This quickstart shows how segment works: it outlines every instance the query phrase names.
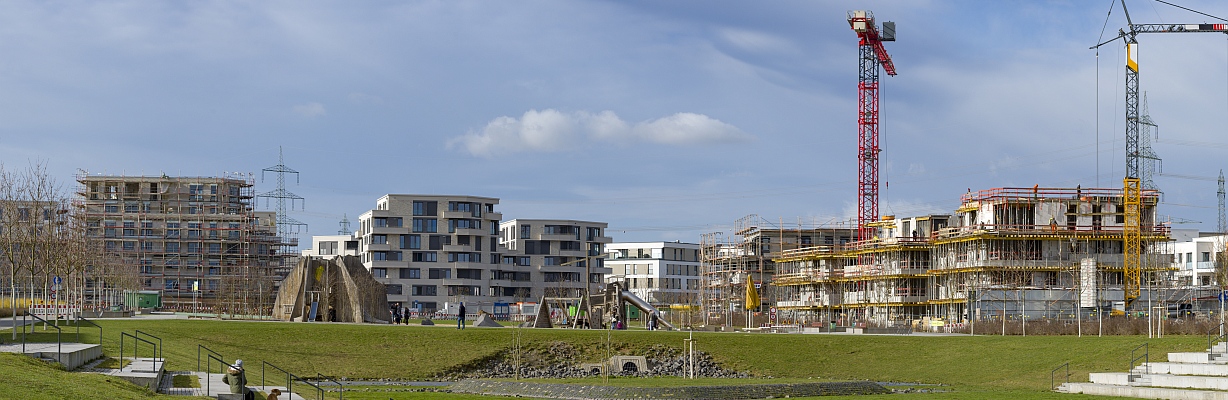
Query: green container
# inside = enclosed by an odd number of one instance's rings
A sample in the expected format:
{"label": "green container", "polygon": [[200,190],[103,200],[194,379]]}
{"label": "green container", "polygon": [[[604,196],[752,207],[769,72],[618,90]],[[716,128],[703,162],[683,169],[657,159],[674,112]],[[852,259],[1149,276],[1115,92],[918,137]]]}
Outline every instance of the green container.
{"label": "green container", "polygon": [[157,291],[124,291],[124,303],[127,308],[131,309],[154,308],[158,308],[162,306],[161,293]]}

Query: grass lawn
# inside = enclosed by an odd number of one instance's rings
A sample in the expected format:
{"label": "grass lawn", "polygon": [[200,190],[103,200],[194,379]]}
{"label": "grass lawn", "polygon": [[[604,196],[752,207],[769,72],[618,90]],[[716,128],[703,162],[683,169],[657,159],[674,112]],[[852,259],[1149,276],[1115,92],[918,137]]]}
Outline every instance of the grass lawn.
{"label": "grass lawn", "polygon": [[27,356],[9,353],[0,353],[0,393],[0,398],[9,399],[27,399],[31,400],[54,399],[209,399],[205,397],[192,397],[157,395],[146,389],[117,378],[97,374],[75,373],[63,371],[43,362]]}
{"label": "grass lawn", "polygon": [[[1088,372],[1127,371],[1131,348],[1149,342],[1151,361],[1161,361],[1168,351],[1202,351],[1206,344],[1204,336],[1171,336],[1156,340],[1137,336],[1088,337],[1056,336],[943,336],[794,335],[696,332],[696,349],[706,352],[727,368],[749,372],[762,379],[740,380],[746,383],[762,383],[828,380],[866,380],[942,384],[943,393],[891,395],[890,399],[913,398],[1081,398],[1049,392],[1050,370],[1069,361],[1073,381],[1086,381]],[[109,356],[118,356],[120,331],[131,333],[136,329],[162,338],[169,370],[195,370],[199,343],[223,355],[224,360],[245,359],[252,385],[260,385],[262,360],[306,378],[321,375],[350,379],[432,380],[439,372],[473,364],[509,349],[515,329],[473,328],[460,331],[446,325],[436,327],[345,324],[132,319],[95,321],[105,328],[104,347]],[[552,329],[548,330],[521,329],[526,346],[544,346],[564,340],[582,351],[577,362],[595,362],[606,354],[606,331]],[[642,352],[656,343],[681,348],[687,335],[682,332],[613,331],[611,348],[615,354]],[[346,397],[360,399],[473,398],[435,393],[412,392],[403,387],[371,388]],[[612,379],[612,384],[669,385],[689,383],[675,378],[641,379]],[[267,367],[270,384],[284,385],[285,375]],[[96,340],[98,330],[82,330],[83,341]],[[142,343],[141,356],[149,356],[149,346]],[[131,338],[124,356],[131,356]],[[574,383],[600,383],[599,379]],[[698,380],[706,385],[714,380]]]}

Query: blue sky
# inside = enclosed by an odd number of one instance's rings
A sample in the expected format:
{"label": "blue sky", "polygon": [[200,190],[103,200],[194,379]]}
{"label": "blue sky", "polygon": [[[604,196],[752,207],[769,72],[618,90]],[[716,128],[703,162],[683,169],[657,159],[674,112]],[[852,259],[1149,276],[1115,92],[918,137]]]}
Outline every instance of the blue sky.
{"label": "blue sky", "polygon": [[[306,198],[305,209],[290,215],[310,225],[310,234],[334,234],[343,213],[354,220],[386,193],[465,194],[500,198],[505,218],[556,218],[607,221],[614,240],[699,240],[700,233],[727,230],[737,218],[753,213],[788,226],[836,223],[856,215],[856,38],[846,22],[846,11],[865,8],[898,25],[898,41],[886,44],[900,75],[882,78],[882,214],[951,213],[964,191],[1007,186],[1120,187],[1124,162],[1122,47],[1116,44],[1094,51],[1112,1],[793,1],[253,2],[1,2],[0,16],[0,161],[13,167],[40,160],[69,188],[76,169],[112,174],[218,175],[229,171],[254,172],[276,164],[279,146],[302,180],[287,189]],[[1167,174],[1216,177],[1228,150],[1228,36],[1217,34],[1141,35],[1141,82],[1161,134],[1154,146]],[[1199,221],[1178,227],[1214,230],[1216,223],[1216,182],[1156,177],[1165,195],[1160,215]],[[1152,1],[1127,0],[1135,23],[1197,23],[1218,21]],[[1216,1],[1181,1],[1176,3],[1214,15],[1228,16],[1228,6]],[[1115,4],[1103,35],[1110,38],[1126,21]],[[267,175],[258,190],[273,190],[275,178]]]}

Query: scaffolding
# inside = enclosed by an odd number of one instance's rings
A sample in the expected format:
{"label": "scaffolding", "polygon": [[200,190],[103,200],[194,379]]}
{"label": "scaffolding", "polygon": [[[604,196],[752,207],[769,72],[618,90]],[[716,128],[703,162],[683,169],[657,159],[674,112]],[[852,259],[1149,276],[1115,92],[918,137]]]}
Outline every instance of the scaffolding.
{"label": "scaffolding", "polygon": [[[142,289],[161,291],[164,307],[177,310],[220,311],[249,314],[268,314],[274,294],[275,268],[283,257],[273,250],[281,244],[272,227],[253,210],[254,180],[251,174],[229,173],[221,177],[186,177],[92,175],[82,172],[77,175],[77,203],[83,208],[87,237],[97,241],[106,256],[102,262],[108,270],[128,271],[136,276]],[[90,300],[97,304],[109,284],[101,279],[86,285]]]}
{"label": "scaffolding", "polygon": [[[961,324],[970,319],[1017,318],[1075,318],[1075,313],[1094,314],[1124,302],[1126,215],[1127,196],[1119,189],[1037,188],[999,188],[965,194],[954,215],[935,215],[898,219],[888,216],[873,224],[876,237],[843,245],[816,246],[783,252],[774,259],[780,268],[775,283],[792,297],[777,304],[779,308],[798,312],[804,320],[881,326],[918,325],[927,318]],[[1196,293],[1175,289],[1170,256],[1156,253],[1155,246],[1169,241],[1169,229],[1154,220],[1158,192],[1144,189],[1137,194],[1139,215],[1138,245],[1142,251],[1139,262],[1146,299],[1157,303],[1189,301]]]}
{"label": "scaffolding", "polygon": [[745,299],[747,278],[759,283],[760,308],[751,311],[761,311],[769,308],[791,294],[773,285],[777,275],[777,264],[774,260],[777,255],[824,244],[833,245],[851,242],[857,234],[852,220],[830,225],[806,224],[799,221],[796,227],[784,227],[783,221],[770,222],[752,213],[735,221],[732,232],[712,232],[701,235],[700,308],[706,324],[728,326],[745,325]]}

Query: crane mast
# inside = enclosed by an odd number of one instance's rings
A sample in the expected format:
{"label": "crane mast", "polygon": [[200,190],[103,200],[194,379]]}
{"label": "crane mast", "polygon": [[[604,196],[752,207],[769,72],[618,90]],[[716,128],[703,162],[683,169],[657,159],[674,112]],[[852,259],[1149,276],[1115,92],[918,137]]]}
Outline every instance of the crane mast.
{"label": "crane mast", "polygon": [[868,224],[879,219],[878,199],[879,185],[879,70],[880,66],[890,76],[896,76],[896,71],[893,63],[882,42],[895,40],[895,24],[889,21],[884,23],[882,33],[878,28],[872,12],[861,10],[848,12],[848,22],[859,38],[859,72],[858,157],[859,164],[858,181],[858,240],[865,240],[872,237],[872,232]]}
{"label": "crane mast", "polygon": [[1128,308],[1139,296],[1141,281],[1141,256],[1142,252],[1141,229],[1141,218],[1142,190],[1140,168],[1139,121],[1139,76],[1137,35],[1145,33],[1228,33],[1228,24],[1133,24],[1125,4],[1125,0],[1121,0],[1123,11],[1127,20],[1127,30],[1119,30],[1118,36],[1091,47],[1094,49],[1122,38],[1127,51],[1125,79],[1126,111],[1125,133],[1126,137],[1126,172],[1123,182],[1124,207],[1123,246],[1123,281],[1125,301]]}

